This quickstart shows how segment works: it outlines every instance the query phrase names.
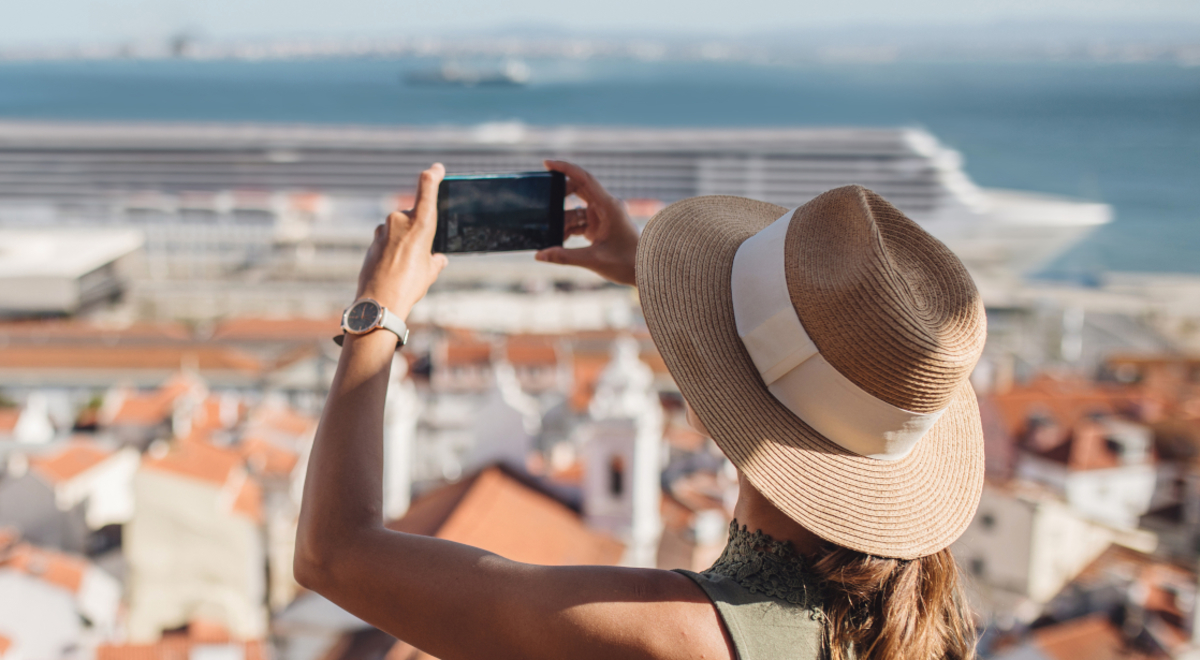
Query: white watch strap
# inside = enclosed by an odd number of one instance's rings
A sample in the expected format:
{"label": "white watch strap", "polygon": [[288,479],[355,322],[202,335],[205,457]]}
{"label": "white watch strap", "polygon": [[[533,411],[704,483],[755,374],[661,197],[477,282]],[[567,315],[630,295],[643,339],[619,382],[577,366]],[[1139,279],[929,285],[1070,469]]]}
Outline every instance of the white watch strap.
{"label": "white watch strap", "polygon": [[379,326],[396,334],[399,339],[399,346],[405,345],[407,341],[409,331],[405,322],[397,316],[393,314],[385,307],[381,306],[382,312],[382,317]]}

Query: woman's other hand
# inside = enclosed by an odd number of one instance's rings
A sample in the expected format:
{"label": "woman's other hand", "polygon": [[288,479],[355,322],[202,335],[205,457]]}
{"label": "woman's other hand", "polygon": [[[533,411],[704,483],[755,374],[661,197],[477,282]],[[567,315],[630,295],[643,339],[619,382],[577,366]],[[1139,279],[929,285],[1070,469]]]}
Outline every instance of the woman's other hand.
{"label": "woman's other hand", "polygon": [[420,174],[413,210],[392,212],[377,228],[360,273],[357,297],[371,297],[402,319],[406,318],[414,305],[422,298],[448,262],[445,255],[431,253],[437,222],[437,198],[439,185],[445,174],[444,167],[438,162]]}
{"label": "woman's other hand", "polygon": [[537,260],[560,264],[580,266],[593,271],[610,281],[621,284],[636,285],[635,268],[638,232],[621,202],[608,193],[590,173],[576,165],[564,161],[546,160],[544,166],[553,171],[561,172],[567,176],[566,194],[574,194],[587,203],[587,209],[566,210],[564,220],[564,239],[574,235],[583,235],[592,245],[573,249],[554,247],[539,251],[536,256]]}

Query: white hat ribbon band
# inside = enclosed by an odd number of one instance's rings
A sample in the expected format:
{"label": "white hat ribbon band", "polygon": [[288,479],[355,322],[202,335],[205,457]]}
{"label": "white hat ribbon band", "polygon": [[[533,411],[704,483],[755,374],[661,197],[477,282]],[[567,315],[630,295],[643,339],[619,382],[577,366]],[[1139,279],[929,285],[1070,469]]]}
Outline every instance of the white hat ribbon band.
{"label": "white hat ribbon band", "polygon": [[906,456],[945,411],[918,413],[895,407],[863,390],[834,368],[820,353],[800,321],[788,291],[785,270],[785,239],[795,208],[738,247],[732,270],[732,299],[738,333],[770,393],[794,414],[826,438],[854,453],[879,460],[897,460]]}

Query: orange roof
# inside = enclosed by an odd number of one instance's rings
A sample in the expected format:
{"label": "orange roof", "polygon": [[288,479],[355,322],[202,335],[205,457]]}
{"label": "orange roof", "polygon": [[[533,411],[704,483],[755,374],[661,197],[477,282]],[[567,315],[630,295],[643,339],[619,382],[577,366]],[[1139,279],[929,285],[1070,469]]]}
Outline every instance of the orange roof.
{"label": "orange roof", "polygon": [[259,483],[251,476],[247,476],[241,487],[233,505],[232,511],[256,522],[263,523],[262,496],[262,489]]}
{"label": "orange roof", "polygon": [[483,363],[490,363],[492,352],[492,344],[484,342],[467,340],[454,340],[445,343],[445,365],[450,367]]}
{"label": "orange roof", "polygon": [[583,464],[581,460],[576,460],[561,468],[552,470],[549,476],[550,480],[556,483],[573,485],[577,486],[582,484],[584,475]]}
{"label": "orange roof", "polygon": [[231,641],[231,636],[228,630],[223,624],[219,622],[201,618],[193,618],[189,623],[187,627],[187,635],[193,642],[206,643],[227,643]]}
{"label": "orange roof", "polygon": [[0,408],[0,433],[12,433],[14,430],[20,418],[22,412],[20,408],[10,407]]}
{"label": "orange roof", "polygon": [[1,566],[22,572],[73,592],[78,591],[87,568],[87,562],[82,558],[50,550],[39,548],[27,543],[20,543],[0,562]]}
{"label": "orange roof", "polygon": [[578,514],[551,497],[525,484],[498,467],[489,467],[470,479],[443,487],[419,499],[404,517],[387,525],[393,530],[430,535],[481,548],[519,562],[548,565],[600,564],[611,565],[620,561],[624,547],[614,539],[591,530],[583,524]]}
{"label": "orange roof", "polygon": [[326,341],[340,333],[340,316],[327,318],[235,318],[222,321],[216,325],[212,336],[212,340],[225,341]]}
{"label": "orange roof", "polygon": [[192,436],[174,444],[168,453],[160,458],[145,456],[142,463],[143,469],[163,471],[195,479],[219,486],[224,485],[229,478],[232,471],[241,465],[242,461],[241,455],[235,450],[213,446],[198,436]]}
{"label": "orange roof", "polygon": [[164,422],[172,415],[176,401],[181,397],[191,392],[202,391],[204,384],[198,377],[180,372],[169,378],[155,390],[148,392],[133,392],[126,395],[121,401],[120,406],[107,423],[114,425],[152,426]]}
{"label": "orange roof", "polygon": [[142,468],[152,470],[158,470],[201,481],[217,487],[224,487],[234,475],[244,477],[232,506],[232,512],[249,518],[257,522],[262,522],[262,487],[251,474],[238,475],[234,470],[243,466],[243,457],[239,450],[214,446],[208,441],[209,433],[205,431],[195,431],[190,435],[175,442],[167,454],[159,458],[143,457]]}
{"label": "orange roof", "polygon": [[253,436],[244,436],[237,447],[247,464],[253,468],[256,473],[274,476],[289,476],[298,462],[299,456],[297,452],[287,449],[261,437]]}
{"label": "orange roof", "polygon": [[173,401],[162,396],[157,392],[151,393],[135,393],[126,397],[107,423],[114,425],[153,426],[162,423],[170,417],[172,412]]}
{"label": "orange roof", "polygon": [[669,371],[660,353],[656,350],[645,350],[640,353],[640,359],[650,367],[653,373],[657,375],[669,375]]}
{"label": "orange roof", "polygon": [[[194,412],[191,421],[193,428],[201,428],[211,430],[216,430],[227,428],[226,420],[221,419],[225,403],[220,396],[208,396],[201,403]],[[244,413],[246,408],[245,404],[239,400],[233,402],[236,412],[235,419],[230,421],[234,423],[240,420]]]}
{"label": "orange roof", "polygon": [[3,553],[5,552],[19,540],[21,535],[17,528],[10,526],[4,526],[0,528],[0,557],[3,557]]}
{"label": "orange roof", "polygon": [[554,366],[558,364],[558,353],[553,342],[547,338],[521,337],[509,337],[505,347],[505,359],[514,366]]}
{"label": "orange roof", "polygon": [[[192,644],[205,644],[213,642],[191,638],[187,635],[177,634],[167,634],[158,641],[150,644],[100,644],[96,649],[95,660],[188,660]],[[245,652],[244,660],[267,660],[269,655],[264,643],[260,641],[234,642],[244,644]]]}
{"label": "orange roof", "polygon": [[0,657],[3,657],[8,650],[12,645],[11,640],[2,634],[0,634]]}
{"label": "orange roof", "polygon": [[76,320],[38,320],[30,321],[0,322],[0,337],[10,340],[29,340],[38,342],[70,340],[94,340],[98,339],[107,341],[142,340],[191,340],[191,334],[186,325],[178,323],[135,323],[127,325],[102,325]]}
{"label": "orange roof", "polygon": [[54,453],[31,457],[29,461],[31,468],[53,485],[69,480],[102,462],[112,455],[111,451],[105,450],[89,440],[79,439],[69,443]]}
{"label": "orange roof", "polygon": [[250,414],[247,433],[257,430],[268,430],[281,432],[293,436],[302,436],[313,430],[317,423],[316,419],[310,416],[299,412],[288,406],[265,405],[255,408]]}
{"label": "orange roof", "polygon": [[570,407],[577,412],[581,412],[587,409],[594,394],[596,384],[603,370],[612,358],[607,354],[576,354],[574,356],[574,386],[569,399]]}
{"label": "orange roof", "polygon": [[1009,434],[1015,436],[1025,429],[1031,414],[1046,414],[1065,430],[1090,414],[1098,412],[1110,414],[1115,412],[1123,401],[1129,398],[1129,393],[1116,388],[1102,386],[1080,379],[1061,379],[1043,375],[1034,379],[1027,384],[1004,393],[994,394],[991,398],[999,412]]}
{"label": "orange roof", "polygon": [[1146,660],[1155,656],[1139,653],[1127,647],[1125,639],[1105,614],[1096,614],[1037,629],[1031,635],[1034,645],[1052,660]]}
{"label": "orange roof", "polygon": [[634,198],[625,200],[625,205],[630,216],[634,218],[651,218],[666,206],[661,200],[644,198]]}
{"label": "orange roof", "polygon": [[263,367],[262,363],[252,355],[230,348],[207,344],[136,345],[100,345],[10,344],[0,348],[0,368],[17,369],[132,369],[175,370],[188,363],[195,364],[198,369],[242,372],[249,374],[258,373]]}

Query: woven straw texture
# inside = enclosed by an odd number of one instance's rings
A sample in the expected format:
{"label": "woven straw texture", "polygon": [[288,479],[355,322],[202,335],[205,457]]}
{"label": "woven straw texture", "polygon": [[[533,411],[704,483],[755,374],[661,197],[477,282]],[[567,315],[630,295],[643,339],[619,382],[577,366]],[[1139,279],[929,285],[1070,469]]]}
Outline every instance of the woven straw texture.
{"label": "woven straw texture", "polygon": [[955,255],[876,195],[856,185],[827,192],[797,210],[784,245],[789,292],[803,324],[826,359],[861,388],[890,404],[920,413],[949,407],[907,458],[884,462],[850,453],[811,429],[771,395],[737,335],[730,286],[733,258],[741,243],[779,218],[787,209],[770,204],[731,196],[696,197],[672,204],[653,218],[640,238],[637,261],[638,290],[650,332],[683,394],[724,452],[759,491],[790,517],[828,541],[871,555],[911,559],[931,554],[948,546],[966,529],[978,505],[983,483],[983,438],[977,403],[967,378],[981,350],[985,333],[982,307],[973,284]]}

